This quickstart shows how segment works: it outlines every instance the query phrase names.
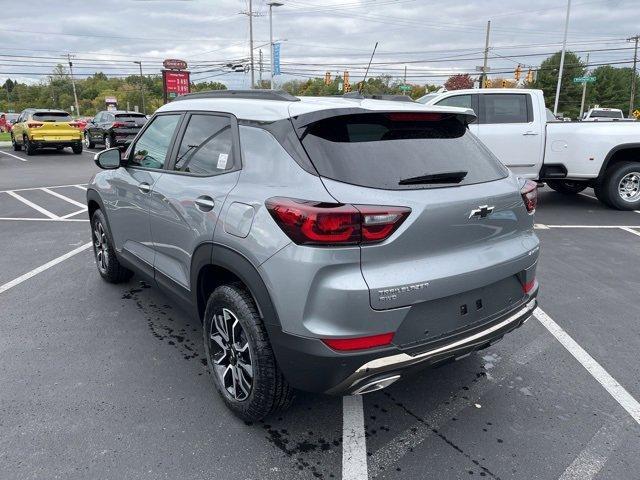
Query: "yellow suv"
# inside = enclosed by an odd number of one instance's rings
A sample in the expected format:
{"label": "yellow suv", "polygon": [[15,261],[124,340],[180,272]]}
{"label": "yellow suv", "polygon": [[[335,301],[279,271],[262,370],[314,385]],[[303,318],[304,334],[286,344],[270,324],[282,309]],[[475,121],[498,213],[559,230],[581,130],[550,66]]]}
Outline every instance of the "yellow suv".
{"label": "yellow suv", "polygon": [[73,121],[69,113],[61,110],[39,109],[25,109],[18,118],[12,128],[11,139],[14,150],[19,151],[24,147],[27,155],[31,155],[41,148],[54,148],[61,150],[66,147],[71,147],[75,154],[79,154],[83,151],[82,132],[79,124]]}

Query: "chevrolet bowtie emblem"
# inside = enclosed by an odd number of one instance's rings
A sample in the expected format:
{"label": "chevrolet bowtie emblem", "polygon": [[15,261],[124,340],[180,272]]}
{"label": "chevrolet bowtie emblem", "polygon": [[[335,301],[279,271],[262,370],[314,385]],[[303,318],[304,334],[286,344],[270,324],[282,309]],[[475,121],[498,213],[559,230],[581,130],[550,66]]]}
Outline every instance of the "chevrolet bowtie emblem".
{"label": "chevrolet bowtie emblem", "polygon": [[470,212],[469,219],[474,218],[472,217],[481,218],[485,218],[490,214],[492,213],[495,207],[493,206],[482,205],[475,209]]}

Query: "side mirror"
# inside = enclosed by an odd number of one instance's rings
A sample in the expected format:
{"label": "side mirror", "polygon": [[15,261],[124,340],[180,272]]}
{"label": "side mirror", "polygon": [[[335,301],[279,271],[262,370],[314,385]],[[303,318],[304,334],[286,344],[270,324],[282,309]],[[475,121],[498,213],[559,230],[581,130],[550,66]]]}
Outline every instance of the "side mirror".
{"label": "side mirror", "polygon": [[104,150],[94,155],[94,161],[99,168],[106,169],[117,169],[120,165],[121,160],[120,153],[120,149],[116,147],[110,149]]}

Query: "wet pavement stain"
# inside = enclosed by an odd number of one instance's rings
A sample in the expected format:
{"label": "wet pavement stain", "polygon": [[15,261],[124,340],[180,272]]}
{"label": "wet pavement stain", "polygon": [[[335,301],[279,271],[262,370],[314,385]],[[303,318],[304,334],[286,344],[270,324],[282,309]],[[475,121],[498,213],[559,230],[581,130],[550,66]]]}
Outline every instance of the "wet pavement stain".
{"label": "wet pavement stain", "polygon": [[[500,480],[500,477],[484,466],[477,460],[463,450],[460,446],[455,443],[436,428],[432,426],[423,418],[411,410],[401,402],[396,399],[392,394],[387,391],[381,392],[397,407],[399,408],[419,422],[425,425],[437,436],[452,448],[464,456],[480,469],[479,476],[487,476],[487,475],[496,480]],[[472,383],[474,383],[479,380],[482,375],[477,373],[476,378]],[[470,475],[474,474],[470,469],[469,471]],[[455,394],[452,398],[456,398]],[[463,395],[462,398],[466,398]]]}
{"label": "wet pavement stain", "polygon": [[[192,326],[190,323],[186,323],[180,328],[169,325],[175,321],[171,314],[172,306],[167,304],[159,305],[152,301],[148,301],[139,295],[142,291],[153,287],[141,280],[138,288],[131,288],[125,291],[121,297],[124,300],[131,300],[135,302],[136,306],[144,316],[151,332],[154,337],[177,349],[185,360],[190,360],[201,357],[198,352],[200,338],[193,333],[200,331],[200,328]],[[207,363],[205,358],[200,358],[201,363],[206,367]]]}
{"label": "wet pavement stain", "polygon": [[[267,440],[293,460],[298,470],[308,470],[316,478],[336,478],[333,473],[323,471],[319,468],[320,460],[313,464],[310,459],[305,458],[305,454],[317,452],[329,452],[335,448],[340,447],[342,440],[341,436],[329,441],[320,436],[314,435],[313,431],[306,432],[306,438],[298,439],[294,439],[286,429],[278,428],[269,423],[261,420],[260,424],[267,433]],[[252,422],[244,422],[248,425],[252,425]]]}

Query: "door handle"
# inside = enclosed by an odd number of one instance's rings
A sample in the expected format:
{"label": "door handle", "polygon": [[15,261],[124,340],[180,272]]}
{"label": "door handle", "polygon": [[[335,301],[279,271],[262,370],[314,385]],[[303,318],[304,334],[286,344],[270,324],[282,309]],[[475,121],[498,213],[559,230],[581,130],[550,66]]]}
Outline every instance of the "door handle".
{"label": "door handle", "polygon": [[533,131],[527,131],[522,134],[524,136],[536,136],[540,133]]}
{"label": "door handle", "polygon": [[207,196],[201,196],[201,197],[196,198],[195,203],[198,209],[205,212],[211,211],[214,207],[215,203],[213,199],[211,197]]}
{"label": "door handle", "polygon": [[141,193],[148,193],[151,191],[151,187],[148,183],[144,182],[138,185],[138,188]]}

